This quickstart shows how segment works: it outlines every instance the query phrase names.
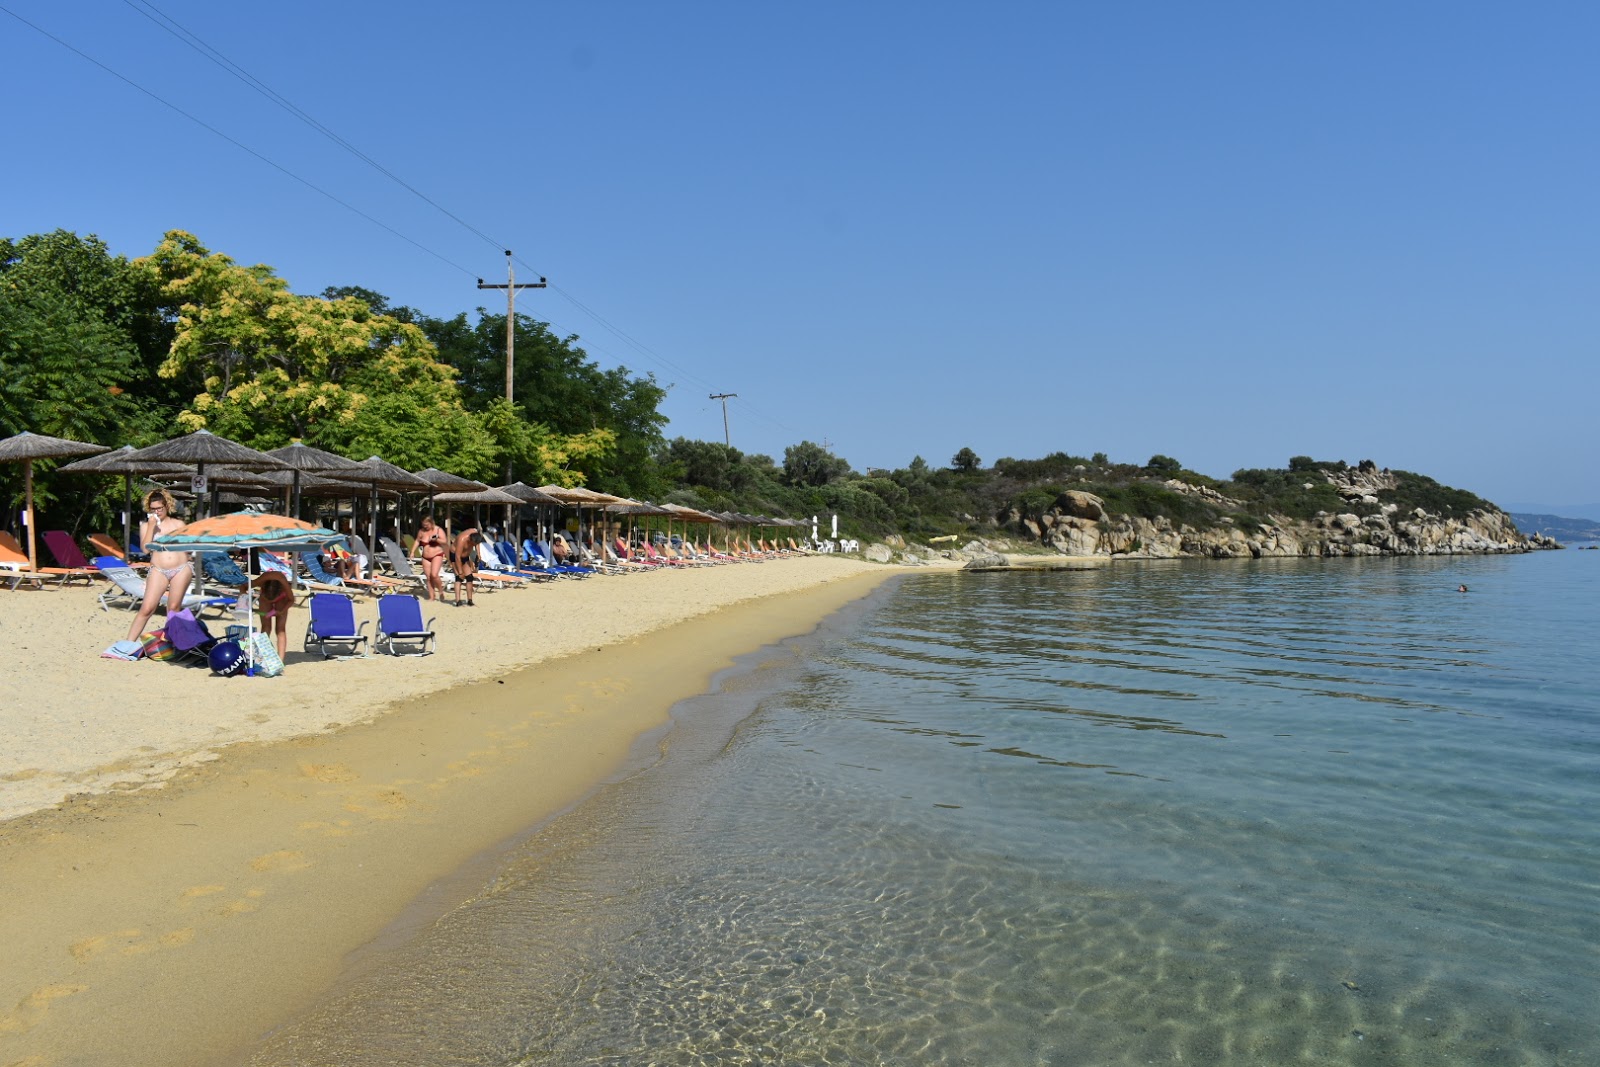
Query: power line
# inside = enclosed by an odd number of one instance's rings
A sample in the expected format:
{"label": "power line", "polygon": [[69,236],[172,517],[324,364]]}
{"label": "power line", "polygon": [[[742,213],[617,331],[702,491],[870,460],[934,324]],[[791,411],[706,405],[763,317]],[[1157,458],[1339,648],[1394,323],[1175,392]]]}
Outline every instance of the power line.
{"label": "power line", "polygon": [[473,272],[342,199],[157,94],[1,4],[0,10],[88,62],[142,93],[169,109],[333,202],[469,276],[475,276]]}
{"label": "power line", "polygon": [[485,233],[414,187],[343,137],[292,102],[146,0],[124,0],[125,4],[290,114],[434,208],[496,249],[504,249],[504,244]]}
{"label": "power line", "polygon": [[[503,250],[505,245],[432,199],[242,67],[147,0],[123,0],[127,6],[299,120],[491,246]],[[412,238],[169,101],[1,4],[1,11],[192,122],[340,206],[468,276],[479,277],[474,272]],[[557,285],[550,288],[641,356],[704,388],[713,388],[709,383],[631,336],[573,294]],[[798,432],[745,401],[741,405],[754,415],[790,433]],[[537,268],[518,257],[518,262],[543,275]]]}

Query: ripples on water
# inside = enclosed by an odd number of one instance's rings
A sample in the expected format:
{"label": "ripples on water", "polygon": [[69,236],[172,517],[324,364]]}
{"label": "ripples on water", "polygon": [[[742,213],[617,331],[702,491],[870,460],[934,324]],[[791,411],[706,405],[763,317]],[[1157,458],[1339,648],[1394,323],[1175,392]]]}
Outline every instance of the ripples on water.
{"label": "ripples on water", "polygon": [[1594,660],[1595,557],[1567,553],[1490,559],[1136,565],[1051,574],[913,576],[809,638],[766,651],[680,713],[669,756],[538,835],[506,865],[494,885],[262,1048],[254,1063],[563,1064],[1598,1064],[1600,831],[1595,826],[1600,674]]}

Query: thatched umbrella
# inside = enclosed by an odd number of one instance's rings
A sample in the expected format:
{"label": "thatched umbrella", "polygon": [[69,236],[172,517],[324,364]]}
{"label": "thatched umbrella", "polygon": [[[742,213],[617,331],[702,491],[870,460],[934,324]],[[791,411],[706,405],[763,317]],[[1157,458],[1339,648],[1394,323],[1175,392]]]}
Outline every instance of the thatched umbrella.
{"label": "thatched umbrella", "polygon": [[180,464],[143,463],[128,460],[135,450],[130,444],[58,467],[58,472],[77,474],[122,475],[124,480],[124,506],[122,514],[123,544],[126,550],[132,550],[132,513],[133,491],[132,482],[134,474],[186,474],[189,468]]}
{"label": "thatched umbrella", "polygon": [[622,502],[624,498],[587,489],[583,487],[567,487],[550,484],[538,487],[538,490],[554,497],[564,506],[577,510],[579,514],[578,520],[581,534],[582,518],[582,508],[587,507],[595,508],[605,504]]}
{"label": "thatched umbrella", "polygon": [[[501,491],[505,492],[515,497],[524,505],[535,505],[543,507],[558,507],[563,505],[563,501],[548,493],[519,481],[507,485],[496,487]],[[541,514],[539,520],[541,536],[548,516]]]}
{"label": "thatched umbrella", "polygon": [[433,512],[436,492],[465,492],[478,491],[490,487],[485,483],[455,475],[435,468],[431,467],[414,473],[430,485],[428,511]]}
{"label": "thatched umbrella", "polygon": [[39,459],[63,458],[99,453],[107,450],[107,446],[36,434],[24,431],[0,442],[0,462],[22,462],[24,473],[28,556],[30,569],[37,569],[32,462]]}
{"label": "thatched umbrella", "polygon": [[300,475],[305,474],[315,474],[320,475],[359,468],[359,463],[325,450],[308,445],[296,439],[288,445],[272,450],[266,453],[283,462],[292,473],[292,499],[289,513],[298,519],[301,505],[302,485]]}
{"label": "thatched umbrella", "polygon": [[171,439],[133,452],[126,457],[129,462],[160,463],[174,463],[194,466],[197,481],[205,478],[207,464],[255,470],[280,469],[286,466],[283,462],[265,453],[201,429],[185,436]]}
{"label": "thatched umbrella", "polygon": [[370,530],[371,544],[378,544],[377,524],[378,490],[384,488],[407,492],[430,492],[432,488],[427,481],[394,464],[374,455],[356,465],[356,469],[333,472],[332,477],[338,480],[361,484],[370,488],[371,498]]}
{"label": "thatched umbrella", "polygon": [[523,502],[519,497],[503,490],[485,486],[483,489],[439,493],[433,496],[434,501],[448,503],[470,503],[474,505],[474,523],[478,523],[478,507],[484,504],[501,504],[510,507],[520,507]]}

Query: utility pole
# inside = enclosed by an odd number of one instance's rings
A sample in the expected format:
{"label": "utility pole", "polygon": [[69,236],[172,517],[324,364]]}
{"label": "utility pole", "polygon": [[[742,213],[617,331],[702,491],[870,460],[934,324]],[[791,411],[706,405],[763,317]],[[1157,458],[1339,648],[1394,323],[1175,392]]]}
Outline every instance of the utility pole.
{"label": "utility pole", "polygon": [[[517,290],[545,288],[547,283],[542,275],[536,283],[515,283],[512,250],[505,250],[508,275],[508,282],[504,285],[486,284],[480,276],[477,281],[477,289],[503,289],[507,291],[505,395],[509,406],[514,400],[514,346],[515,324],[514,302]],[[505,506],[505,525],[503,533],[511,534],[512,505]],[[512,482],[513,469],[512,461],[508,456],[505,475],[508,485]]]}
{"label": "utility pole", "polygon": [[486,284],[482,278],[477,279],[477,289],[506,289],[508,304],[506,328],[506,396],[508,403],[514,400],[513,376],[514,372],[514,303],[516,292],[522,289],[546,288],[547,282],[542,275],[537,283],[523,283],[519,284],[515,282],[511,250],[505,250],[509,281],[505,284]]}
{"label": "utility pole", "polygon": [[729,429],[726,399],[738,397],[738,394],[728,393],[722,393],[720,394],[710,394],[708,399],[719,400],[722,402],[722,409],[724,418],[725,438],[725,445],[731,449],[731,438],[729,433]]}

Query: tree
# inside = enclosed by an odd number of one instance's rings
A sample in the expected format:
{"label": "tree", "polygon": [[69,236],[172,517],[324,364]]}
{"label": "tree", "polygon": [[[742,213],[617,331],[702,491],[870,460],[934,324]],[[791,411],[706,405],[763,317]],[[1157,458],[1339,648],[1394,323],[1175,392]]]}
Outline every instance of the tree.
{"label": "tree", "polygon": [[981,465],[981,461],[978,455],[969,447],[963,447],[952,457],[951,464],[952,468],[963,473],[970,473],[978,470]]}
{"label": "tree", "polygon": [[783,480],[785,484],[795,487],[820,487],[849,474],[851,470],[849,463],[821,446],[807,441],[785,448]]}
{"label": "tree", "polygon": [[1176,474],[1182,471],[1182,464],[1174,458],[1160,454],[1155,454],[1145,466],[1148,471],[1155,474]]}
{"label": "tree", "polygon": [[[625,367],[601,369],[577,343],[577,336],[557,337],[547,324],[520,314],[515,317],[513,394],[529,420],[565,434],[585,434],[602,428],[614,434],[613,444],[603,457],[594,457],[589,472],[595,487],[629,496],[656,496],[667,488],[652,458],[666,443],[662,432],[667,420],[658,409],[667,392],[652,375],[636,376]],[[446,320],[420,317],[418,323],[439,348],[440,358],[457,368],[466,406],[478,411],[505,394],[505,316],[477,309],[477,323],[470,323],[465,313]]]}
{"label": "tree", "polygon": [[299,437],[347,455],[377,454],[407,467],[437,466],[468,477],[494,477],[511,458],[515,475],[544,481],[582,478],[572,463],[602,459],[615,442],[609,432],[593,428],[571,435],[530,423],[521,408],[486,403],[480,411],[469,410],[458,387],[456,369],[438,360],[438,350],[419,325],[374,312],[367,299],[384,300],[379,294],[346,286],[334,299],[298,296],[266,265],[242,267],[224,255],[210,253],[190,234],[174,230],[139,266],[154,276],[175,317],[176,332],[161,374],[196,389],[178,421],[187,429],[207,428],[255,447],[273,448]]}

